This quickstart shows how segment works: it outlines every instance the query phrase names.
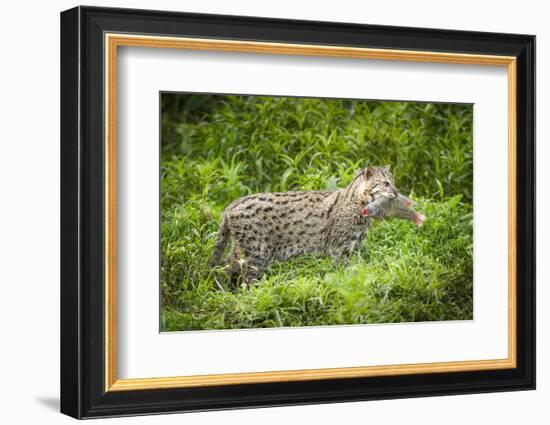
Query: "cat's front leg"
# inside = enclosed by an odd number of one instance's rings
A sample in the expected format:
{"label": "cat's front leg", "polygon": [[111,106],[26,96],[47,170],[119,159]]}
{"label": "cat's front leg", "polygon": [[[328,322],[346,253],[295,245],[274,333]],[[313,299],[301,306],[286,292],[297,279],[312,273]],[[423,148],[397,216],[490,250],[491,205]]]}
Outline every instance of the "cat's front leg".
{"label": "cat's front leg", "polygon": [[337,250],[331,253],[333,266],[334,268],[345,267],[348,265],[351,257],[351,251],[348,249],[340,249],[342,250]]}

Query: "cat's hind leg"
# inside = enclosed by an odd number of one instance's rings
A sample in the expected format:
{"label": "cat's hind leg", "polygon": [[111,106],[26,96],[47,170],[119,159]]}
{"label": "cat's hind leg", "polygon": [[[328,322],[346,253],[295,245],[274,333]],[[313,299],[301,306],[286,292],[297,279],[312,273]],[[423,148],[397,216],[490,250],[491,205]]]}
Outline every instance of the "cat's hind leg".
{"label": "cat's hind leg", "polygon": [[244,276],[245,282],[248,283],[259,279],[264,272],[268,265],[268,261],[266,259],[254,258],[250,258],[245,262]]}
{"label": "cat's hind leg", "polygon": [[233,251],[230,254],[226,270],[231,275],[231,282],[234,286],[238,286],[242,283],[250,283],[260,278],[268,265],[268,259],[252,252],[246,252],[234,247]]}
{"label": "cat's hind leg", "polygon": [[239,278],[243,271],[244,267],[245,260],[241,256],[236,246],[233,246],[232,250],[228,257],[227,263],[225,267],[226,272],[230,275],[231,284],[234,286],[238,286]]}
{"label": "cat's hind leg", "polygon": [[243,265],[242,273],[245,283],[248,283],[259,279],[266,269],[267,268],[272,257],[273,252],[270,247],[262,246],[261,247],[252,245],[248,245],[243,251],[245,261]]}
{"label": "cat's hind leg", "polygon": [[267,267],[267,261],[258,261],[247,261],[245,265],[244,273],[243,275],[245,283],[249,283],[253,282],[261,277]]}

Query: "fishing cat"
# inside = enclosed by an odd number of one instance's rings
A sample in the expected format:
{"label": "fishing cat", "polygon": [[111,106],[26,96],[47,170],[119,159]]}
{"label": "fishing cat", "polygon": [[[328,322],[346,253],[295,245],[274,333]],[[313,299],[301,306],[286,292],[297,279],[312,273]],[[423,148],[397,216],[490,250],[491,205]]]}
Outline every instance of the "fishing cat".
{"label": "fishing cat", "polygon": [[247,281],[258,279],[272,261],[283,261],[294,256],[308,253],[331,256],[335,263],[349,256],[354,250],[359,249],[371,223],[371,218],[382,218],[392,216],[411,220],[416,223],[421,222],[415,212],[406,211],[412,201],[399,194],[388,167],[371,166],[360,171],[346,188],[334,190],[296,191],[277,193],[259,193],[237,199],[223,210],[212,259],[210,265],[220,265],[227,245],[231,236],[233,243],[232,250],[227,260],[229,273],[239,274]]}

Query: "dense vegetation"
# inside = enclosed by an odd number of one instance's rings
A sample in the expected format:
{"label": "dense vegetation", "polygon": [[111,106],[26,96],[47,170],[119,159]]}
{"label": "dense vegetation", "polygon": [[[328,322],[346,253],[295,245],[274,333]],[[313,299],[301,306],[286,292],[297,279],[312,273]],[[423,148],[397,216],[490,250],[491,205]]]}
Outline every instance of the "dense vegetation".
{"label": "dense vegetation", "polygon": [[[211,96],[162,94],[161,209],[161,327],[163,331],[209,329],[471,319],[473,314],[472,291],[472,108],[468,105],[236,96]],[[390,165],[399,189],[419,202],[417,209],[429,217],[423,228],[417,228],[411,223],[398,220],[376,221],[360,253],[345,266],[334,268],[330,259],[305,256],[272,265],[255,285],[232,288],[222,270],[207,267],[221,213],[225,206],[237,197],[256,192],[345,187],[359,168],[369,165]]]}

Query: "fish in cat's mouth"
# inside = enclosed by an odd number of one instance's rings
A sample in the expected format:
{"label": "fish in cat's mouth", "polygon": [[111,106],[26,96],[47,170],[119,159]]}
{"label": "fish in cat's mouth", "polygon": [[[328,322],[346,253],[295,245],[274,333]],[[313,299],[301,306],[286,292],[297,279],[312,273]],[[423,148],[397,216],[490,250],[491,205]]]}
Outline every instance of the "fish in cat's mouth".
{"label": "fish in cat's mouth", "polygon": [[410,208],[415,205],[415,201],[397,192],[394,197],[382,196],[366,204],[361,211],[361,215],[366,216],[372,215],[373,210],[379,207],[385,208],[389,205],[390,201],[394,201],[398,200],[398,206],[405,208]]}
{"label": "fish in cat's mouth", "polygon": [[412,200],[399,193],[394,197],[390,198],[385,196],[382,196],[367,204],[361,211],[361,216],[365,217],[381,219],[385,217],[390,216],[406,219],[411,221],[418,226],[422,226],[426,218],[424,215],[415,211],[411,207],[416,203]]}

